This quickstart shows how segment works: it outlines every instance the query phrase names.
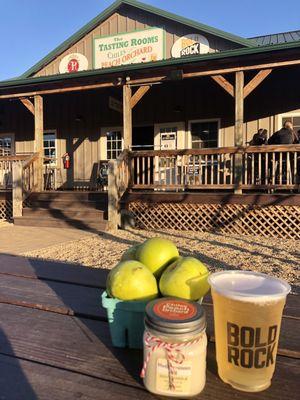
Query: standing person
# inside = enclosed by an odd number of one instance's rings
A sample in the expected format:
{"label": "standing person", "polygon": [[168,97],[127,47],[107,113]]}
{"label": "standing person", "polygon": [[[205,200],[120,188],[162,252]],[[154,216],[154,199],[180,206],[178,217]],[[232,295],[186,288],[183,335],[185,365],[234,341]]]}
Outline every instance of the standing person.
{"label": "standing person", "polygon": [[293,125],[291,121],[286,121],[281,129],[273,134],[268,140],[268,144],[272,145],[273,144],[277,145],[284,144],[293,144],[297,140],[296,135],[295,131],[294,133]]}

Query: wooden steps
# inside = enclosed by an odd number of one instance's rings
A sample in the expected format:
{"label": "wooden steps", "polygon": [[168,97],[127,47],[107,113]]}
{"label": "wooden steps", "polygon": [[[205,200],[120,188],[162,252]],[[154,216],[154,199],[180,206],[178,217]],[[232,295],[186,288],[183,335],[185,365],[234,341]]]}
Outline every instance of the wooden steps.
{"label": "wooden steps", "polygon": [[14,219],[14,224],[22,226],[58,227],[65,228],[72,228],[91,231],[105,231],[107,228],[107,194],[102,192],[80,192],[57,191],[51,192],[33,193],[27,201],[27,205],[23,210],[23,216]]}

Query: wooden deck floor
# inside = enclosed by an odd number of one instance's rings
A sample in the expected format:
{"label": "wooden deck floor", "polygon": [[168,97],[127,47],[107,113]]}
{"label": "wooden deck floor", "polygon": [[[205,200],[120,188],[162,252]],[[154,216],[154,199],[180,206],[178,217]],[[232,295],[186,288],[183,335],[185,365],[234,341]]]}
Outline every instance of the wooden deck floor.
{"label": "wooden deck floor", "polygon": [[[105,312],[101,307],[101,294],[104,289],[107,271],[87,269],[83,267],[36,260],[27,260],[8,255],[0,268],[0,398],[15,400],[53,399],[57,400],[90,399],[135,399],[144,400],[156,398],[145,390],[139,377],[142,359],[141,351],[112,348]],[[208,351],[207,384],[199,399],[281,399],[285,398],[296,399],[300,366],[300,347],[299,343],[300,325],[300,296],[290,295],[285,308],[276,371],[272,385],[268,390],[257,394],[241,393],[222,383],[216,373],[212,307],[210,295],[205,300],[205,308],[207,313],[209,342]]]}

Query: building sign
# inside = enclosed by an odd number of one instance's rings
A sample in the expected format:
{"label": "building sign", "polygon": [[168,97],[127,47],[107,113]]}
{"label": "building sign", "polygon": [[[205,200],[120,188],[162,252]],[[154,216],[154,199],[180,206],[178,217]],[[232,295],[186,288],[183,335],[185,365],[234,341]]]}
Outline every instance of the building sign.
{"label": "building sign", "polygon": [[71,53],[73,54],[69,54],[62,59],[59,65],[59,72],[62,73],[71,73],[86,70],[88,69],[88,62],[87,58],[83,55],[79,53]]}
{"label": "building sign", "polygon": [[198,34],[189,34],[185,36],[178,39],[174,44],[171,51],[172,57],[177,58],[202,54],[208,53],[210,49],[208,40],[202,35]]}
{"label": "building sign", "polygon": [[120,34],[114,36],[104,37],[99,37],[94,39],[94,45],[93,49],[94,53],[94,68],[107,68],[122,65],[155,61],[165,59],[164,50],[164,33],[163,29],[155,28],[151,28],[145,30],[128,33]]}

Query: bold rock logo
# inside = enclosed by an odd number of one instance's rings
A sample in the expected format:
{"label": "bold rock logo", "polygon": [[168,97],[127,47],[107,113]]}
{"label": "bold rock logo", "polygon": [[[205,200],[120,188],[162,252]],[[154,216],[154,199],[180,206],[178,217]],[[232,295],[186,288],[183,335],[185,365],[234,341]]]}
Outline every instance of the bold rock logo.
{"label": "bold rock logo", "polygon": [[210,50],[209,43],[206,37],[202,35],[198,34],[190,34],[185,36],[178,39],[174,44],[171,51],[172,57],[178,58],[186,56],[198,55],[208,53]]}
{"label": "bold rock logo", "polygon": [[267,329],[263,329],[259,327],[255,328],[245,326],[241,327],[228,321],[227,326],[227,344],[228,362],[244,368],[253,368],[257,369],[266,368],[273,364],[274,364],[276,355],[275,350],[278,338],[277,339],[278,326],[276,325],[271,326]]}

